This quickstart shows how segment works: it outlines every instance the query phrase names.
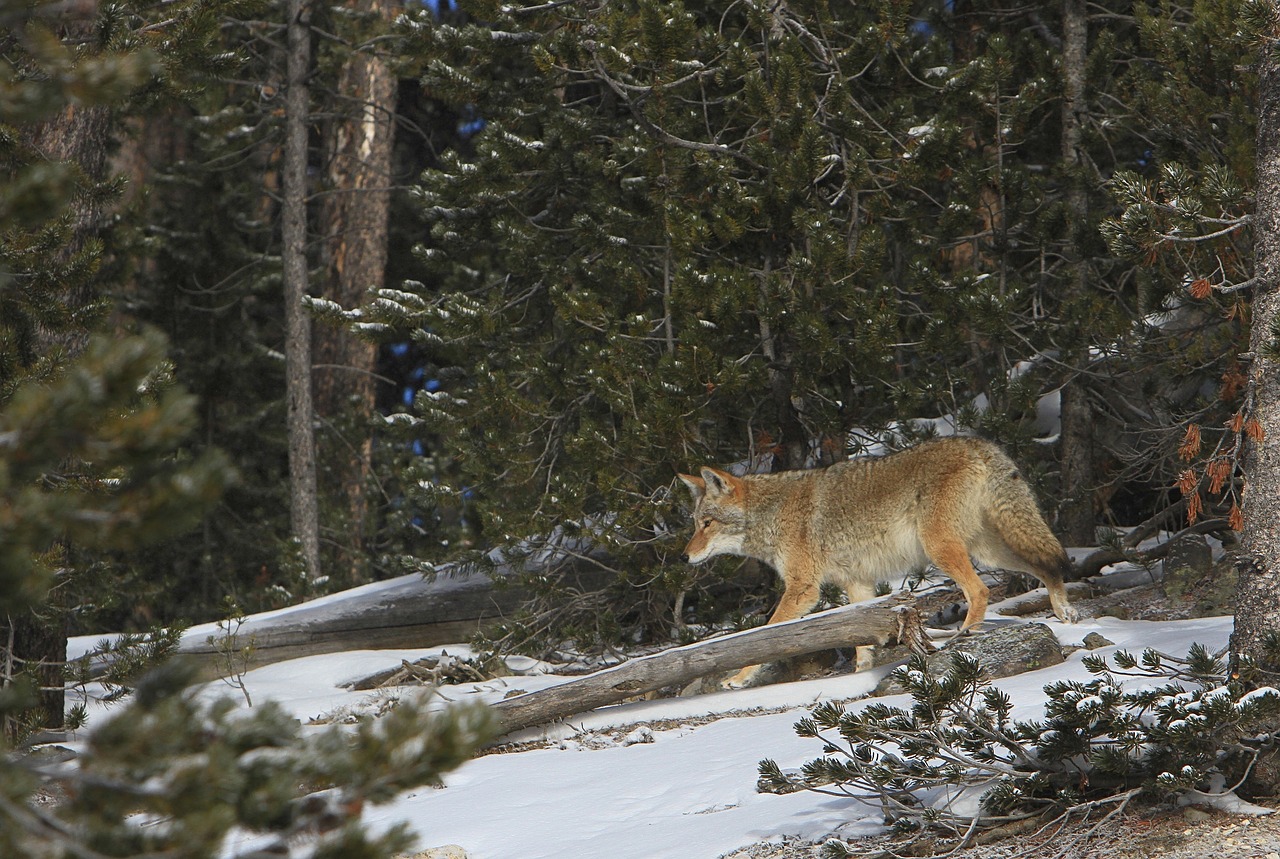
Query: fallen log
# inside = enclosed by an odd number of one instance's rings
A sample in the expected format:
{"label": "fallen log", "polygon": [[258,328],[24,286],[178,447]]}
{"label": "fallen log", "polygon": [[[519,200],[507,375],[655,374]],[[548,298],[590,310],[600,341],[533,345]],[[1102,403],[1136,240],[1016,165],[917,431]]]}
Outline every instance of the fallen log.
{"label": "fallen log", "polygon": [[[516,581],[515,565],[500,563],[491,576],[483,573],[462,574],[454,565],[443,565],[435,579],[428,580],[417,573],[358,587],[290,607],[249,616],[240,624],[221,628],[213,622],[186,629],[176,652],[199,665],[202,678],[210,679],[295,658],[358,649],[370,650],[424,648],[467,641],[488,624],[514,613],[532,598],[527,590],[515,584],[498,585],[495,580]],[[585,590],[603,589],[613,576],[583,559],[566,562],[564,574]],[[101,676],[110,657],[90,655],[90,676]],[[238,652],[233,669],[224,651]],[[525,568],[536,569],[536,561],[528,561]],[[88,651],[95,642],[88,636]]]}
{"label": "fallen log", "polygon": [[881,645],[897,639],[903,611],[914,607],[914,599],[908,592],[832,609],[783,623],[764,626],[652,654],[550,688],[515,696],[491,705],[498,719],[499,736],[564,718],[665,687],[686,684],[698,678],[819,651],[841,647]]}

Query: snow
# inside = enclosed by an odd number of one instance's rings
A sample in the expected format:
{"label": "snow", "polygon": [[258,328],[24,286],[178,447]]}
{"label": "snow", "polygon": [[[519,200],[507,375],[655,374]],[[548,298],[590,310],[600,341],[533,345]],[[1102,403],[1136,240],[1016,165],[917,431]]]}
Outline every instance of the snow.
{"label": "snow", "polygon": [[[446,776],[444,788],[422,788],[364,812],[366,821],[375,829],[406,821],[419,835],[419,850],[456,843],[474,859],[592,859],[605,856],[615,859],[712,859],[763,840],[857,838],[884,830],[878,810],[854,800],[806,792],[782,795],[756,793],[757,763],[767,757],[789,772],[821,754],[821,742],[797,737],[792,726],[821,701],[841,701],[854,708],[890,667],[843,676],[690,697],[629,703],[575,716],[562,724],[524,731],[513,740],[548,740],[516,751],[479,756]],[[427,694],[416,688],[352,691],[343,684],[427,655],[470,656],[466,645],[418,650],[358,651],[301,658],[256,669],[242,678],[255,704],[273,698],[311,730],[312,719],[341,722],[382,711],[401,697]],[[1079,645],[1086,634],[1096,631],[1115,644],[1098,650],[1074,652],[1064,664],[996,682],[1014,701],[1014,719],[1042,717],[1043,686],[1054,680],[1091,680],[1082,657],[1151,648],[1178,655],[1197,642],[1216,650],[1227,643],[1233,619],[1219,617],[1159,623],[1096,617],[1071,626],[1043,618],[1063,643]],[[525,659],[511,664],[520,674],[484,682],[445,687],[430,706],[465,700],[497,701],[514,692],[541,689],[569,679],[545,673],[548,665]],[[247,707],[239,692],[215,681],[202,689],[202,696],[229,697]],[[1238,801],[1228,792],[1213,791],[1191,800],[1234,807]],[[292,612],[288,609],[247,619],[257,629]],[[403,583],[369,585],[357,592],[394,593]],[[97,638],[72,640],[69,650],[83,653]],[[909,699],[898,696],[876,700],[902,707]],[[350,593],[326,598],[324,606],[351,597]],[[1136,677],[1128,689],[1147,681]]]}

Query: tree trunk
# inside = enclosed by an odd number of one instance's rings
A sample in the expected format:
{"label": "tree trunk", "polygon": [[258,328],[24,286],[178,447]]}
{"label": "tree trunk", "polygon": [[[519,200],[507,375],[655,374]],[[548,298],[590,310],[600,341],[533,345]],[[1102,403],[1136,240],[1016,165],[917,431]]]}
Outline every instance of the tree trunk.
{"label": "tree trunk", "polygon": [[320,576],[318,516],[311,379],[311,320],[303,299],[308,294],[306,187],[309,109],[308,76],[310,72],[310,8],[303,0],[289,0],[287,7],[287,39],[284,173],[283,178],[282,247],[286,332],[286,384],[290,484],[290,509],[292,534],[299,542],[309,578]]}
{"label": "tree trunk", "polygon": [[[326,297],[347,308],[360,305],[368,288],[382,286],[386,269],[393,138],[397,82],[388,64],[370,48],[351,52],[341,71],[337,94],[341,102],[330,145],[329,190],[323,223],[328,234],[326,244],[329,278]],[[317,414],[325,424],[325,461],[332,470],[332,480],[346,514],[333,574],[343,576],[349,585],[366,580],[363,545],[367,514],[366,485],[371,468],[372,438],[366,427],[375,410],[376,347],[342,326],[317,330],[315,386]],[[398,7],[387,0],[353,0],[352,11],[387,22]]]}
{"label": "tree trunk", "polygon": [[[1063,0],[1062,168],[1066,183],[1066,199],[1069,218],[1065,255],[1072,280],[1066,305],[1067,313],[1082,313],[1089,286],[1089,268],[1080,248],[1080,234],[1088,224],[1088,197],[1083,175],[1082,115],[1086,105],[1085,87],[1088,32],[1087,12],[1084,0]],[[1095,543],[1093,497],[1094,477],[1092,444],[1093,416],[1083,375],[1078,373],[1067,380],[1061,391],[1062,500],[1060,506],[1059,529],[1068,545],[1085,546]],[[1086,343],[1068,352],[1067,363],[1078,370],[1086,368],[1089,357]]]}
{"label": "tree trunk", "polygon": [[782,335],[773,331],[767,316],[770,303],[768,289],[772,266],[771,256],[766,257],[758,291],[760,306],[757,316],[760,333],[761,351],[765,357],[770,389],[775,408],[775,418],[779,436],[773,441],[774,455],[772,471],[787,471],[804,469],[808,463],[809,439],[807,430],[802,423],[793,398],[793,372]]}
{"label": "tree trunk", "polygon": [[[1239,572],[1234,633],[1230,642],[1233,665],[1247,657],[1273,673],[1280,668],[1280,661],[1266,644],[1280,632],[1280,391],[1280,361],[1274,347],[1275,332],[1280,321],[1280,51],[1275,40],[1270,40],[1260,61],[1257,149],[1257,184],[1253,231],[1256,275],[1251,326],[1251,359],[1247,396],[1253,401],[1249,419],[1258,420],[1266,435],[1259,441],[1245,441],[1244,460],[1246,483],[1243,506],[1243,530],[1236,560]],[[1280,789],[1280,768],[1275,759],[1262,759],[1253,771],[1253,790],[1273,794]]]}

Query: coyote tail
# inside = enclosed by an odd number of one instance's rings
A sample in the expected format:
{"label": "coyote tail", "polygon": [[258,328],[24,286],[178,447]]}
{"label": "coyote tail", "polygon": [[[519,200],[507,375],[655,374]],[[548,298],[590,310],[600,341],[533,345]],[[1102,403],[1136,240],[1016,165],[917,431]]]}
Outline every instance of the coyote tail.
{"label": "coyote tail", "polygon": [[1019,472],[1013,470],[993,481],[993,521],[1000,536],[1013,551],[1044,573],[1057,575],[1063,581],[1072,580],[1074,569],[1061,543],[1050,529],[1042,515],[1031,490]]}

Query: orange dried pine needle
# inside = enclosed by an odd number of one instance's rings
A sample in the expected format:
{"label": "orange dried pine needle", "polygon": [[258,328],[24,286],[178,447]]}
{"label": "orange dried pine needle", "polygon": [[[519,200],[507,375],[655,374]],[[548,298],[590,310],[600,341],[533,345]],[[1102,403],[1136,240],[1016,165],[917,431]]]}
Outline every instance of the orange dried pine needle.
{"label": "orange dried pine needle", "polygon": [[1187,509],[1188,525],[1194,525],[1203,509],[1203,502],[1199,492],[1194,492],[1188,499]]}
{"label": "orange dried pine needle", "polygon": [[1201,447],[1201,432],[1199,426],[1195,424],[1190,424],[1187,428],[1183,441],[1179,448],[1179,455],[1182,460],[1189,461],[1193,459],[1199,454]]}
{"label": "orange dried pine needle", "polygon": [[1232,464],[1228,459],[1218,458],[1209,463],[1206,469],[1206,473],[1209,478],[1209,492],[1215,495],[1220,494],[1232,470]]}

